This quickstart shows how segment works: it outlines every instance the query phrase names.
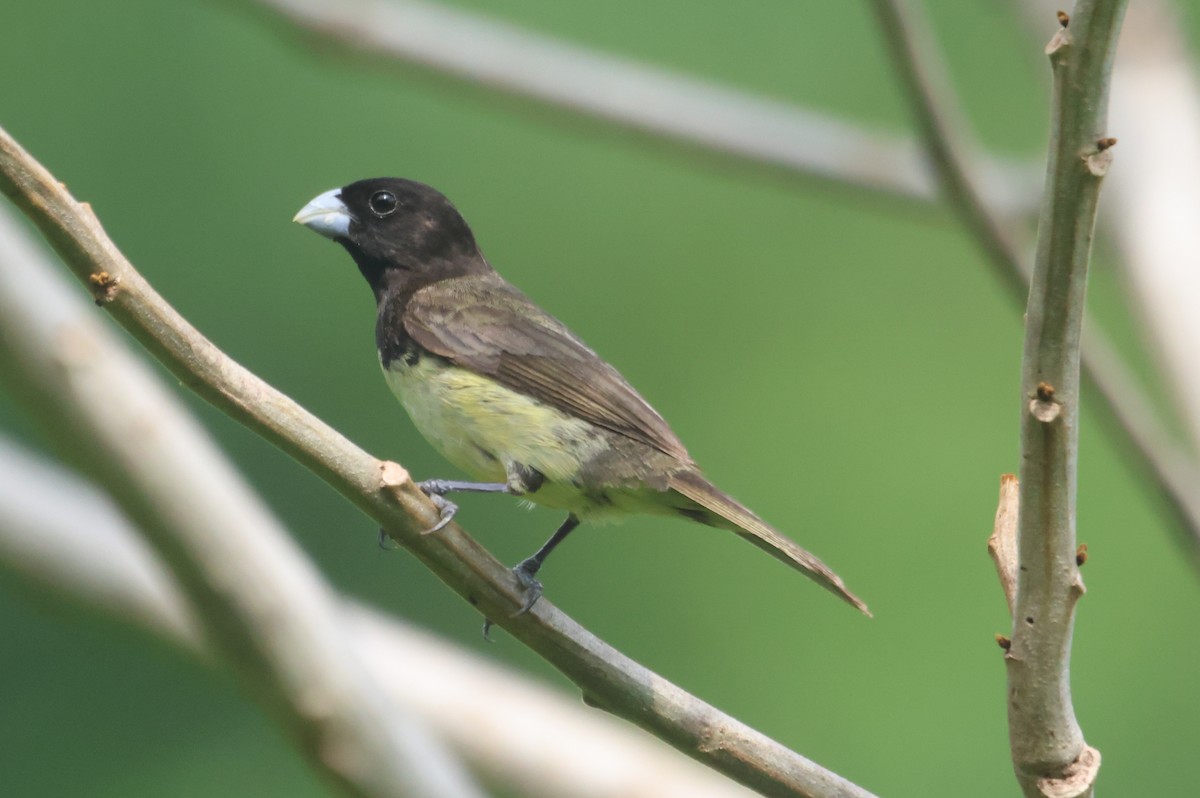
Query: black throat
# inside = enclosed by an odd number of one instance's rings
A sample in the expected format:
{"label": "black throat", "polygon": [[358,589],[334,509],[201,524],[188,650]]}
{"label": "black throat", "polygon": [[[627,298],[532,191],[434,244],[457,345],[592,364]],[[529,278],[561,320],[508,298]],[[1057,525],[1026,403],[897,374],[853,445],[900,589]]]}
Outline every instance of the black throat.
{"label": "black throat", "polygon": [[451,260],[432,263],[426,262],[415,270],[393,263],[385,265],[366,259],[354,258],[361,272],[371,288],[377,303],[376,342],[382,365],[386,369],[400,359],[410,366],[415,365],[425,353],[407,332],[404,323],[405,311],[414,294],[424,287],[443,280],[474,274],[482,275],[494,272],[480,254],[470,258],[461,257]]}

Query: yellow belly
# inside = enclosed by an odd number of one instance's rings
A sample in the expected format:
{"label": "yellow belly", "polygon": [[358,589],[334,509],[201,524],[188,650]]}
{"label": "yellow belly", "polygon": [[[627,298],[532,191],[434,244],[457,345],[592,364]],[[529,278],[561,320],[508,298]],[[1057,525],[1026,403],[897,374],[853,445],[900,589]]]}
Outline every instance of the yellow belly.
{"label": "yellow belly", "polygon": [[[541,487],[523,497],[541,506],[568,510],[582,519],[594,521],[607,520],[632,513],[673,513],[678,502],[660,489],[652,489],[636,479],[620,478],[610,482],[584,467],[611,447],[611,434],[491,380],[426,353],[414,366],[398,359],[384,369],[385,380],[408,413],[417,429],[443,457],[479,481],[506,482],[512,463],[534,468],[546,477]],[[667,457],[647,452],[647,457]]]}
{"label": "yellow belly", "polygon": [[486,378],[427,354],[412,367],[397,359],[384,372],[384,377],[420,432],[445,458],[478,480],[504,482],[507,474],[506,464],[517,463],[537,469],[551,482],[570,483],[585,462],[604,447],[604,440],[586,423]]}

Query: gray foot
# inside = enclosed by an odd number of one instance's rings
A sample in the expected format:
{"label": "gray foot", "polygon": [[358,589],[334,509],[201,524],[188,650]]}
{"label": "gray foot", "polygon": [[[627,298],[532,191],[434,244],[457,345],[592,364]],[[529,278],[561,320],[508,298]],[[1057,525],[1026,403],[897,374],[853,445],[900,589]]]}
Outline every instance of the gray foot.
{"label": "gray foot", "polygon": [[458,510],[458,505],[436,493],[429,496],[439,511],[439,520],[435,525],[421,534],[430,534],[439,531],[452,521]]}
{"label": "gray foot", "polygon": [[422,534],[430,534],[438,531],[445,527],[453,519],[459,508],[456,504],[445,498],[443,494],[451,489],[446,480],[428,480],[416,484],[431,500],[439,512],[439,520],[434,526],[422,532]]}
{"label": "gray foot", "polygon": [[[525,595],[524,604],[513,614],[513,618],[528,612],[532,609],[543,593],[543,585],[535,576],[541,566],[541,562],[534,557],[530,557],[520,563],[511,570],[521,587]],[[491,619],[485,619],[482,631],[484,639],[489,642],[493,642],[490,636],[490,630],[494,624]]]}
{"label": "gray foot", "polygon": [[542,563],[534,557],[530,557],[520,563],[511,570],[525,593],[525,600],[521,608],[515,613],[514,617],[524,614],[531,610],[543,593],[543,584],[535,577]]}

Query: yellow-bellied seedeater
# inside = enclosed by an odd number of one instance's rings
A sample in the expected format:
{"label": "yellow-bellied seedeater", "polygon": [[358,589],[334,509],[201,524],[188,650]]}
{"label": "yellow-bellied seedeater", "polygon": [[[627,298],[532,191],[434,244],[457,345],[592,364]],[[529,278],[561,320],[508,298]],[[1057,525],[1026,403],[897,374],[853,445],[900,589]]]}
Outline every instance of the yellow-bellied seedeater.
{"label": "yellow-bellied seedeater", "polygon": [[465,220],[443,194],[421,183],[396,177],[362,180],[315,197],[293,219],[342,245],[354,260],[377,300],[376,343],[385,378],[421,433],[444,457],[480,482],[429,480],[419,485],[440,506],[443,526],[457,508],[443,496],[450,491],[503,492],[569,512],[565,522],[535,554],[513,568],[526,596],[521,613],[532,607],[543,590],[536,576],[546,557],[580,522],[638,512],[674,515],[734,532],[798,570],[865,613],[868,609],[830,568],[713,485],[704,476],[662,417],[611,367],[563,325],[503,279],[484,259]]}

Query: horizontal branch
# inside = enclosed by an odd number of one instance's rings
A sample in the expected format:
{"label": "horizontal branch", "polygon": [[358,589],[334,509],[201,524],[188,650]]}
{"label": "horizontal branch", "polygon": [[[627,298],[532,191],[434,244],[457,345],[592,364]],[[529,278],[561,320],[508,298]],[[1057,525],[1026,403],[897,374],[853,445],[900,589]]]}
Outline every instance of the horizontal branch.
{"label": "horizontal branch", "polygon": [[87,206],[77,203],[59,182],[6,134],[0,129],[0,189],[26,212],[97,300],[165,366],[206,399],[304,464],[377,522],[452,589],[578,684],[587,701],[641,726],[677,748],[767,796],[865,797],[871,794],[707,704],[618,652],[542,599],[530,613],[512,616],[523,600],[511,572],[453,522],[434,535],[422,535],[438,518],[436,509],[400,466],[375,459],[218,350],[159,296],[121,254]]}
{"label": "horizontal branch", "polygon": [[[344,51],[414,67],[548,107],[792,177],[813,178],[925,203],[939,202],[938,185],[918,143],[866,130],[855,124],[791,104],[751,94],[652,65],[595,50],[462,9],[416,0],[359,0],[353,4],[329,0],[256,0],[248,4],[269,11],[271,20],[282,21],[328,50],[331,43]],[[984,162],[988,204],[1014,216],[1033,212],[1041,174],[1027,164],[994,159]]]}
{"label": "horizontal branch", "polygon": [[[349,646],[396,708],[387,711],[413,712],[487,782],[528,798],[627,798],[632,795],[659,798],[750,798],[752,793],[627,724],[592,710],[560,693],[345,597],[339,597],[340,623]],[[211,663],[220,659],[203,638],[194,611],[161,562],[107,497],[73,474],[0,438],[0,565],[20,574],[26,581],[91,612],[98,611],[139,628]]]}

